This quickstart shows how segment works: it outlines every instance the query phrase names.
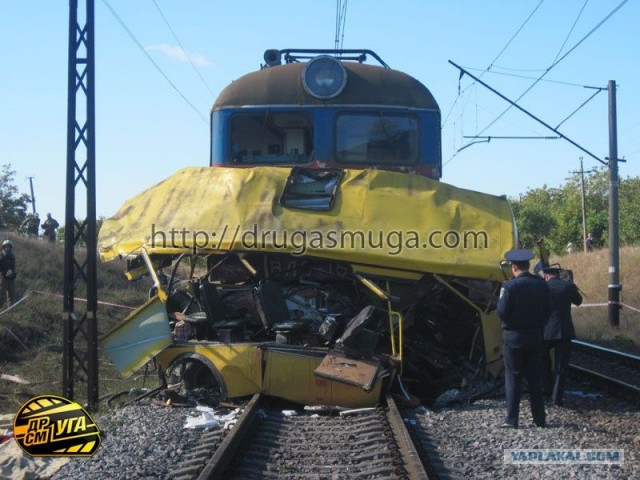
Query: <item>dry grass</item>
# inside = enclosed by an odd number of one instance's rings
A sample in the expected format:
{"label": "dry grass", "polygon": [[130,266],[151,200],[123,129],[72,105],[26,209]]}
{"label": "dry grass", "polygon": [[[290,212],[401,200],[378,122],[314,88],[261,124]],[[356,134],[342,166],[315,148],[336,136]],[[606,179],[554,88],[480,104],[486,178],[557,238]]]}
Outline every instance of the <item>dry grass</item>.
{"label": "dry grass", "polygon": [[[63,268],[64,246],[47,243],[41,240],[30,239],[9,234],[0,234],[1,238],[11,238],[16,256],[18,276],[16,282],[17,297],[27,296],[22,303],[0,316],[0,372],[10,375],[16,375],[31,383],[22,384],[0,379],[0,412],[14,413],[28,399],[36,395],[49,394],[62,395],[63,281]],[[124,278],[122,264],[98,264],[98,301],[134,306],[140,305],[145,299],[149,282],[137,285],[130,285]],[[141,381],[124,381],[107,360],[100,352],[100,396],[140,385]],[[100,304],[97,313],[99,336],[107,332],[129,312],[125,309]],[[76,400],[82,402],[86,399],[86,384],[79,381],[75,384]],[[77,300],[75,307],[77,314],[83,314],[87,305]],[[75,297],[84,297],[84,289],[79,287]]]}
{"label": "dry grass", "polygon": [[637,273],[636,266],[640,265],[640,246],[631,246],[620,249],[620,281],[622,285],[621,300],[627,306],[621,310],[619,328],[610,327],[608,320],[608,311],[609,255],[608,249],[602,249],[589,253],[579,253],[551,258],[552,263],[557,261],[565,268],[573,270],[575,282],[584,294],[584,304],[606,304],[602,306],[586,306],[573,309],[573,318],[578,338],[588,341],[592,341],[638,354],[640,354],[640,311],[633,310],[633,308],[640,310],[640,278]]}

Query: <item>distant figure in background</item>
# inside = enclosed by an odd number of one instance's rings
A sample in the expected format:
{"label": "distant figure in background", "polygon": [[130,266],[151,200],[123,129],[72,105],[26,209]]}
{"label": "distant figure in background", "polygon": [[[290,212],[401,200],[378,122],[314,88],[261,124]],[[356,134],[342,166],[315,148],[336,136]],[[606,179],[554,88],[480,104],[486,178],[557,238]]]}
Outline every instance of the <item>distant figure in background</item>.
{"label": "distant figure in background", "polygon": [[569,242],[567,245],[566,251],[568,254],[572,254],[574,251],[574,246],[572,242]]}
{"label": "distant figure in background", "polygon": [[535,256],[531,251],[519,249],[506,252],[505,257],[511,264],[512,278],[503,283],[497,305],[496,312],[502,323],[503,333],[503,354],[505,369],[505,388],[507,408],[507,417],[501,428],[518,428],[522,379],[526,378],[529,387],[531,411],[535,425],[539,427],[545,427],[545,414],[542,384],[542,355],[544,350],[543,337],[544,326],[550,311],[550,297],[549,288],[542,278],[529,272],[530,260]]}
{"label": "distant figure in background", "polygon": [[39,217],[37,213],[34,214],[28,214],[24,221],[22,223],[19,228],[19,232],[27,236],[39,237],[39,229],[40,221]]}
{"label": "distant figure in background", "polygon": [[28,230],[27,232],[28,236],[30,236],[38,238],[39,236],[40,219],[38,213],[34,213],[28,226]]}
{"label": "distant figure in background", "polygon": [[0,309],[2,309],[8,296],[8,306],[10,306],[14,303],[15,299],[16,262],[15,255],[12,250],[12,242],[8,239],[3,242],[1,251],[0,252]]}
{"label": "distant figure in background", "polygon": [[[565,381],[567,376],[570,359],[571,342],[575,337],[575,330],[572,322],[571,309],[572,304],[577,306],[581,304],[583,299],[576,285],[572,282],[560,279],[560,267],[544,267],[542,271],[549,287],[551,294],[550,306],[551,310],[544,332],[545,354],[545,367],[543,371],[543,381],[545,394],[551,396],[553,402],[558,406],[562,406]],[[551,350],[554,350],[554,372],[551,368]]]}
{"label": "distant figure in background", "polygon": [[593,250],[593,240],[592,235],[593,234],[589,233],[585,241],[585,244],[587,252],[592,252]]}
{"label": "distant figure in background", "polygon": [[51,242],[54,243],[56,242],[56,230],[59,226],[58,222],[54,219],[52,217],[50,213],[47,213],[47,218],[41,227],[44,231],[43,236]]}
{"label": "distant figure in background", "polygon": [[29,214],[25,219],[20,225],[18,232],[22,234],[29,235],[29,229],[31,218]]}

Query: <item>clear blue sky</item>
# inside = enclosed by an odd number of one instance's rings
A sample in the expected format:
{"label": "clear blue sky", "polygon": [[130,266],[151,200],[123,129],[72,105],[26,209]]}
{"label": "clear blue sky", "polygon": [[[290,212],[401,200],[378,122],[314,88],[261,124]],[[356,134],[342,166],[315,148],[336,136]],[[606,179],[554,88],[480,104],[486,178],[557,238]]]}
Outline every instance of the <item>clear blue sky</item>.
{"label": "clear blue sky", "polygon": [[[392,2],[352,0],[348,4],[342,47],[374,49],[391,67],[413,75],[431,89],[442,110],[443,181],[466,188],[515,197],[530,188],[560,185],[579,165],[579,156],[584,157],[586,170],[600,164],[564,140],[493,140],[455,152],[470,141],[462,135],[521,136],[554,135],[514,108],[489,126],[508,105],[483,87],[472,85],[467,76],[458,84],[459,73],[447,60],[472,68],[493,68],[481,78],[512,99],[519,97],[555,60],[563,58],[521,99],[520,104],[555,127],[595,92],[581,86],[605,87],[610,79],[617,81],[618,154],[629,161],[619,166],[622,177],[640,175],[640,38],[640,2],[630,0],[587,38],[583,38],[620,4],[621,0],[424,1],[414,0]],[[206,85],[187,61],[176,54],[177,43],[152,0],[107,0],[114,10],[170,80],[200,113],[196,113],[164,78],[124,30],[102,0],[96,0],[96,97],[97,213],[111,217],[126,200],[183,167],[208,165],[209,146],[208,113],[216,95],[231,81],[259,67],[265,48],[334,48],[336,1],[271,0],[202,1],[155,0],[174,32],[193,60]],[[67,82],[68,4],[64,1],[5,2],[0,2],[0,37],[4,46],[0,70],[0,164],[10,163],[17,172],[16,183],[23,192],[29,193],[28,175],[35,177],[36,204],[41,215],[49,211],[62,223],[64,218]],[[563,133],[601,158],[608,156],[607,92],[603,91],[560,127]]]}

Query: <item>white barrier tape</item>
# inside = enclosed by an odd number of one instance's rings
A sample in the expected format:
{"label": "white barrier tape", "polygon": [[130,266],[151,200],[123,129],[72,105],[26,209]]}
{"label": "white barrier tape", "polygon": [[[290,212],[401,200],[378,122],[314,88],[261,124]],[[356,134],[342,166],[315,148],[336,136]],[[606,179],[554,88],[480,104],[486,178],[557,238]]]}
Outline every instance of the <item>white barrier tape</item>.
{"label": "white barrier tape", "polygon": [[30,295],[31,291],[28,291],[22,298],[7,308],[1,311],[0,310],[0,315],[1,315],[9,311],[18,305],[22,302]]}
{"label": "white barrier tape", "polygon": [[[101,305],[110,306],[127,309],[131,310],[135,310],[136,307],[133,307],[124,305],[101,301],[96,302]],[[59,297],[63,297],[63,295],[58,293],[33,290],[33,292],[46,295],[51,295]],[[74,297],[75,301],[85,302],[89,301],[87,299],[83,298]]]}
{"label": "white barrier tape", "polygon": [[620,304],[625,306],[625,307],[637,312],[640,312],[640,309],[633,307],[623,303]]}
{"label": "white barrier tape", "polygon": [[[13,304],[9,307],[1,311],[0,310],[0,315],[1,315],[9,311],[18,305],[29,297],[31,293],[35,293],[59,297],[63,297],[63,295],[52,292],[48,292],[35,290],[29,290],[21,299]],[[101,301],[96,302],[101,305],[109,306],[131,310],[135,310],[136,307],[133,307],[124,305]],[[74,297],[74,301],[87,302],[87,299]]]}
{"label": "white barrier tape", "polygon": [[631,306],[625,303],[621,302],[605,302],[601,303],[583,304],[579,306],[572,305],[572,308],[591,307],[607,307],[611,304],[616,304],[632,310],[636,312],[640,312],[640,309]]}

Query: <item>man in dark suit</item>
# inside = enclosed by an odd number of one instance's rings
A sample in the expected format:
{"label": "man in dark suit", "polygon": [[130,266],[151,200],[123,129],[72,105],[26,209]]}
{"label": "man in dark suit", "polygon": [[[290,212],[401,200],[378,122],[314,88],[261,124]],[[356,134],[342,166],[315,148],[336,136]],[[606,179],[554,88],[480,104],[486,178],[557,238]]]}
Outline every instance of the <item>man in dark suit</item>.
{"label": "man in dark suit", "polygon": [[[564,387],[570,359],[571,340],[576,337],[571,314],[571,305],[581,305],[582,297],[573,281],[560,279],[560,267],[547,267],[542,269],[543,273],[551,292],[551,312],[544,331],[545,350],[544,389],[546,394],[551,396],[554,403],[559,406],[563,406]],[[554,373],[551,369],[551,359],[550,352],[554,349]]]}
{"label": "man in dark suit", "polygon": [[532,417],[537,427],[545,427],[545,414],[542,384],[542,372],[543,334],[545,322],[549,315],[549,288],[542,278],[529,272],[530,261],[534,256],[532,252],[527,250],[511,250],[505,254],[506,260],[510,262],[513,278],[503,283],[496,311],[502,322],[503,332],[503,355],[505,367],[505,386],[507,409],[507,416],[502,428],[517,428],[519,419],[519,407],[521,392],[522,378],[526,378],[529,389]]}

